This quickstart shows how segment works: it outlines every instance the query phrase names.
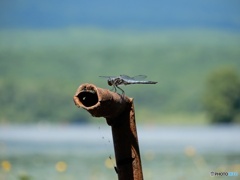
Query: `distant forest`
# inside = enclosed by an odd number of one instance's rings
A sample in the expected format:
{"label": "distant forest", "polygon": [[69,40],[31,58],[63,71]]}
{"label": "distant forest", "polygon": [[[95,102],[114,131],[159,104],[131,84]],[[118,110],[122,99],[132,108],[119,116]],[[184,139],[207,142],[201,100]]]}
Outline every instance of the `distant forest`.
{"label": "distant forest", "polygon": [[90,122],[91,116],[75,107],[72,98],[78,86],[82,83],[89,82],[103,88],[110,88],[105,80],[98,77],[100,75],[115,75],[126,74],[130,76],[142,74],[147,75],[149,80],[158,81],[157,85],[135,85],[122,87],[128,96],[133,97],[136,104],[136,109],[142,114],[152,112],[156,114],[167,113],[200,113],[204,111],[202,107],[202,98],[207,78],[214,70],[224,67],[233,67],[240,72],[240,37],[238,33],[212,30],[182,30],[141,32],[78,28],[65,28],[61,29],[41,30],[0,30],[0,122],[36,122],[44,120],[51,122]]}

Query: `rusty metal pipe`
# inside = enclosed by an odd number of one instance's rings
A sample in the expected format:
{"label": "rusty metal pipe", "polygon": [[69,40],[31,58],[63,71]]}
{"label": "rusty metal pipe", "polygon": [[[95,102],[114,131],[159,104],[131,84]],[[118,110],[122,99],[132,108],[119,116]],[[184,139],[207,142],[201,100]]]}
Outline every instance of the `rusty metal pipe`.
{"label": "rusty metal pipe", "polygon": [[95,85],[86,83],[81,85],[77,90],[73,98],[76,105],[85,109],[94,117],[102,117],[106,118],[107,123],[111,126],[116,160],[117,170],[119,180],[143,180],[143,175],[142,171],[140,154],[138,141],[134,110],[133,99],[126,96],[115,93],[108,90],[97,87]]}

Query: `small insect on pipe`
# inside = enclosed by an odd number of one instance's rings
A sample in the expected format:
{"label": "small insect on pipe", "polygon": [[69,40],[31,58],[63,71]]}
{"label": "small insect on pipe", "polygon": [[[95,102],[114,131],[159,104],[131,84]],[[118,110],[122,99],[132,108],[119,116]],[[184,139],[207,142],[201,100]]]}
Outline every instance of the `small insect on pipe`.
{"label": "small insect on pipe", "polygon": [[140,75],[132,77],[125,75],[121,75],[119,76],[98,76],[100,77],[109,79],[107,81],[109,86],[113,86],[114,92],[118,91],[117,90],[117,89],[121,90],[122,94],[125,94],[124,90],[118,86],[122,85],[139,84],[155,84],[158,82],[152,81],[143,80],[148,77],[145,75]]}

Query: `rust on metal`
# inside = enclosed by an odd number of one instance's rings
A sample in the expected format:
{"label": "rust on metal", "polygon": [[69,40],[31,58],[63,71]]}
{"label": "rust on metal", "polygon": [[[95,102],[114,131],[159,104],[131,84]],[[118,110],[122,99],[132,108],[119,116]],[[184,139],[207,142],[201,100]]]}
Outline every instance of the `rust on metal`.
{"label": "rust on metal", "polygon": [[80,85],[75,94],[73,98],[76,105],[76,106],[81,107],[87,110],[92,116],[97,117],[112,118],[117,116],[122,112],[126,105],[130,101],[127,97],[110,91],[106,89],[99,88],[92,84],[85,83],[85,84]]}
{"label": "rust on metal", "polygon": [[142,180],[143,178],[141,163],[140,153],[136,127],[134,109],[133,103],[133,99],[131,99],[131,102],[127,105],[125,110],[121,113],[121,115],[116,118],[112,119],[107,118],[107,122],[110,122],[112,129],[112,133],[114,144],[115,153],[118,172],[118,176],[119,180],[123,180],[127,179],[132,180]]}
{"label": "rust on metal", "polygon": [[92,116],[97,117],[102,117],[106,118],[107,123],[111,126],[116,160],[116,169],[119,180],[142,180],[143,176],[141,162],[139,146],[137,134],[137,130],[135,120],[135,115],[134,108],[133,99],[126,96],[115,93],[108,90],[97,87],[95,85],[86,83],[79,86],[73,98],[76,106],[81,107],[87,110]]}

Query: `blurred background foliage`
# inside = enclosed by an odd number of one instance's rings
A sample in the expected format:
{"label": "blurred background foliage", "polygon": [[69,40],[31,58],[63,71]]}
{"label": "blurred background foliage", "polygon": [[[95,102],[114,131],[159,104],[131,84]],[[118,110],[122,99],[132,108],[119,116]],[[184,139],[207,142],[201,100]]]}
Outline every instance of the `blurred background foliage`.
{"label": "blurred background foliage", "polygon": [[[223,120],[220,113],[213,115],[213,111],[223,112],[219,105],[233,115],[239,113],[239,108],[232,109],[225,100],[218,101],[224,91],[229,92],[236,99],[240,97],[232,86],[237,88],[238,78],[235,72],[240,70],[240,37],[237,33],[220,31],[216,33],[208,30],[187,30],[152,32],[141,32],[109,31],[101,29],[68,28],[53,30],[26,30],[0,31],[0,95],[0,118],[2,122],[37,122],[41,121],[60,122],[88,122],[90,119],[89,115],[77,109],[72,101],[72,97],[80,83],[90,82],[104,88],[108,88],[106,80],[98,77],[100,75],[112,75],[127,74],[131,76],[142,74],[147,74],[149,80],[159,81],[157,85],[137,85],[124,87],[127,95],[135,98],[136,108],[140,115],[140,121],[152,119],[156,122],[161,121],[160,115],[173,114],[191,114],[196,117],[207,110],[211,115],[213,122],[238,122],[234,120]],[[226,74],[224,70],[214,74],[215,69],[234,66],[235,70],[228,69]],[[202,100],[203,95],[205,99],[203,108]],[[206,78],[210,78],[209,82],[205,84]]]}
{"label": "blurred background foliage", "polygon": [[[239,136],[239,118],[240,26],[240,0],[152,0],[148,1],[142,0],[135,1],[123,0],[119,1],[105,0],[70,0],[66,1],[52,0],[35,1],[31,0],[0,0],[0,179],[19,180],[29,179],[42,180],[62,179],[66,180],[83,179],[94,179],[103,180],[116,178],[114,157],[110,127],[106,126],[104,118],[97,119],[90,116],[86,111],[75,106],[72,99],[79,85],[88,82],[103,88],[112,89],[107,84],[106,79],[99,78],[100,75],[116,75],[125,74],[131,76],[143,74],[148,76],[148,80],[157,81],[156,85],[134,85],[122,87],[127,96],[134,98],[142,160],[144,178],[149,180],[162,179],[211,179],[209,172],[238,172],[240,168],[239,144],[235,142]],[[232,123],[232,126],[206,126],[218,123]],[[75,124],[87,124],[83,126],[75,126]],[[109,165],[110,156],[114,158]]]}
{"label": "blurred background foliage", "polygon": [[220,69],[214,72],[209,76],[206,87],[206,91],[204,95],[204,100],[205,108],[207,111],[213,123],[225,123],[240,122],[240,77],[238,73],[235,69],[225,68],[224,69]]}
{"label": "blurred background foliage", "polygon": [[[137,113],[139,114],[138,121],[143,122],[167,122],[175,116],[175,123],[183,123],[178,119],[184,119],[189,123],[197,122],[202,123],[211,122],[204,116],[206,109],[213,121],[239,122],[235,120],[225,120],[218,115],[213,115],[213,111],[219,111],[217,106],[213,105],[215,101],[208,97],[216,90],[204,82],[217,69],[225,67],[235,67],[235,72],[240,70],[240,43],[239,2],[234,0],[191,1],[187,0],[177,1],[153,1],[149,2],[143,1],[134,2],[124,1],[116,2],[105,0],[101,2],[95,1],[79,1],[73,0],[60,2],[55,0],[50,2],[46,0],[32,2],[31,0],[21,1],[0,1],[0,122],[8,123],[17,123],[47,121],[52,122],[88,122],[92,119],[86,112],[77,110],[72,101],[72,96],[80,84],[87,82],[93,83],[104,88],[109,88],[105,80],[98,77],[100,75],[115,75],[126,74],[130,76],[146,74],[150,80],[159,81],[157,85],[152,86],[140,85],[124,87],[127,95],[135,99]],[[225,101],[218,101],[222,106],[226,106]],[[214,75],[219,77],[221,82],[221,75]],[[228,88],[230,84],[224,83]],[[227,111],[232,114],[232,109]]]}

